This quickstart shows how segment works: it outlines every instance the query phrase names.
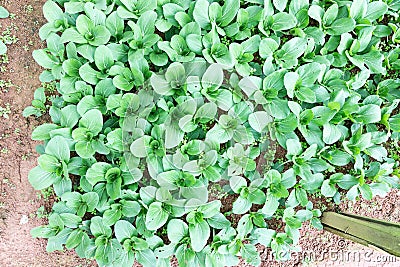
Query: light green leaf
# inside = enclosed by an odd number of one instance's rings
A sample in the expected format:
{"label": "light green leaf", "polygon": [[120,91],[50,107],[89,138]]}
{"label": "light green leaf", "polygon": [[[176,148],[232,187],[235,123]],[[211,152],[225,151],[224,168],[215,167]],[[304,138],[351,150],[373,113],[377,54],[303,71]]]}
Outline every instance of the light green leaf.
{"label": "light green leaf", "polygon": [[47,1],[43,6],[43,14],[45,18],[46,18],[48,22],[53,22],[64,18],[64,13],[60,7],[53,1]]}
{"label": "light green leaf", "polygon": [[2,6],[0,6],[0,19],[7,18],[9,16],[9,12]]}
{"label": "light green leaf", "polygon": [[56,60],[56,59],[52,57],[42,49],[38,49],[40,50],[34,50],[32,54],[33,57],[38,64],[44,68],[49,69],[51,69],[60,63]]}
{"label": "light green leaf", "polygon": [[288,139],[286,142],[287,151],[287,155],[298,155],[302,152],[302,148],[301,144],[298,140],[294,139]]}
{"label": "light green leaf", "polygon": [[3,55],[7,53],[7,46],[2,42],[4,41],[0,41],[0,55]]}
{"label": "light green leaf", "polygon": [[368,2],[367,0],[356,0],[352,2],[350,9],[350,17],[357,21],[357,20],[362,18],[366,15]]}
{"label": "light green leaf", "polygon": [[272,240],[276,234],[276,231],[272,229],[263,228],[259,228],[255,230],[254,233],[255,238],[257,238],[257,242],[265,246],[265,247],[269,247]]}
{"label": "light green leaf", "polygon": [[95,63],[98,69],[102,71],[107,70],[114,64],[114,60],[112,52],[109,48],[103,45],[100,45],[102,46],[97,47],[94,55]]}
{"label": "light green leaf", "polygon": [[323,140],[326,144],[330,145],[335,143],[341,138],[342,134],[338,126],[328,123],[323,126]]}
{"label": "light green leaf", "polygon": [[98,135],[101,131],[103,127],[103,117],[100,111],[96,109],[93,109],[88,111],[84,114],[79,122],[80,127],[84,127],[88,129],[94,136]]}
{"label": "light green leaf", "polygon": [[364,18],[369,19],[367,20],[373,21],[379,18],[383,15],[388,11],[388,7],[386,3],[381,1],[373,1],[368,4],[367,11]]}
{"label": "light green leaf", "polygon": [[327,33],[331,35],[339,35],[352,31],[355,27],[355,22],[353,18],[341,18],[337,20],[336,20],[328,27],[327,28]]}
{"label": "light green leaf", "polygon": [[330,25],[335,20],[338,15],[338,5],[335,3],[334,3],[326,10],[324,15],[323,16],[323,24],[326,25]]}
{"label": "light green leaf", "polygon": [[323,9],[318,5],[313,5],[309,8],[308,13],[308,15],[313,19],[317,21],[321,24],[322,22],[322,17],[323,17],[325,13]]}
{"label": "light green leaf", "polygon": [[208,67],[208,68],[204,74],[201,81],[203,89],[204,88],[218,88],[222,85],[224,74],[223,76],[223,71],[222,67],[218,64],[213,64]]}
{"label": "light green leaf", "polygon": [[274,39],[270,38],[266,38],[261,40],[259,48],[259,53],[262,58],[266,58],[272,56],[274,51],[276,51],[277,50],[279,46],[277,42]]}
{"label": "light green leaf", "polygon": [[160,202],[154,202],[150,205],[146,215],[146,228],[150,230],[154,231],[158,229],[164,225],[167,221],[169,216],[167,212],[162,208],[162,203]]}
{"label": "light green leaf", "polygon": [[30,171],[28,175],[28,179],[30,183],[35,189],[36,190],[41,190],[46,188],[52,185],[58,178],[54,173],[52,173],[45,171],[41,168],[37,166]]}
{"label": "light green leaf", "polygon": [[193,16],[194,20],[198,23],[201,28],[206,29],[209,27],[210,23],[209,17],[208,16],[209,2],[206,0],[198,0],[200,1],[196,1],[193,12]]}
{"label": "light green leaf", "polygon": [[289,72],[285,74],[284,79],[284,83],[286,90],[287,88],[287,93],[288,97],[293,98],[294,96],[294,92],[299,79],[299,77],[298,73],[294,72]]}
{"label": "light green leaf", "polygon": [[321,189],[321,193],[326,197],[333,197],[336,193],[337,191],[334,185],[330,184],[330,180],[325,180],[322,184]]}
{"label": "light green leaf", "polygon": [[273,4],[275,8],[281,12],[283,12],[285,9],[287,5],[288,0],[273,0]]}
{"label": "light green leaf", "polygon": [[355,117],[357,120],[362,122],[365,124],[372,123],[376,123],[381,121],[381,110],[379,106],[377,105],[372,104],[368,104],[361,107],[360,108]]}
{"label": "light green leaf", "polygon": [[121,210],[117,209],[108,209],[110,210],[106,210],[103,214],[103,221],[104,225],[109,226],[111,226],[115,224],[121,217]]}
{"label": "light green leaf", "polygon": [[206,245],[210,235],[210,228],[207,222],[205,221],[201,221],[201,222],[194,224],[189,224],[189,234],[190,236],[192,249],[196,252],[200,252],[205,246]]}
{"label": "light green leaf", "polygon": [[224,5],[222,7],[222,15],[220,18],[220,24],[223,28],[224,27],[230,24],[236,15],[239,9],[240,5],[240,0],[226,0],[225,2],[224,0]]}
{"label": "light green leaf", "polygon": [[45,153],[51,155],[55,156],[58,159],[62,161],[68,162],[70,158],[70,152],[68,144],[65,138],[61,136],[54,136],[48,143],[45,150]]}
{"label": "light green leaf", "polygon": [[172,219],[168,224],[167,228],[167,232],[168,238],[172,243],[178,244],[182,239],[183,238],[188,235],[188,227],[186,223],[179,219]]}
{"label": "light green leaf", "polygon": [[272,118],[267,112],[263,111],[258,111],[249,115],[249,116],[248,120],[251,127],[258,132],[261,133],[265,130],[266,126],[271,122],[272,122]]}
{"label": "light green leaf", "polygon": [[273,23],[271,27],[273,31],[281,31],[290,29],[295,27],[297,23],[297,21],[296,17],[291,14],[289,14],[285,12],[281,12],[274,15],[273,16]]}

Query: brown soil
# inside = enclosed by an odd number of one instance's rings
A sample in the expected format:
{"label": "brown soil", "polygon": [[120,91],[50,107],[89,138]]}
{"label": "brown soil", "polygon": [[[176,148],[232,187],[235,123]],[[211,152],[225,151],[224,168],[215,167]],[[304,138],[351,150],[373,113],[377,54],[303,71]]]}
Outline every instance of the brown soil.
{"label": "brown soil", "polygon": [[15,15],[14,19],[0,19],[1,33],[9,26],[13,24],[19,29],[12,32],[18,39],[17,43],[8,46],[8,53],[9,63],[0,65],[6,67],[5,71],[0,73],[0,80],[11,81],[15,86],[8,88],[1,87],[0,98],[0,107],[10,106],[11,112],[8,118],[0,117],[0,221],[0,266],[33,266],[50,267],[63,266],[67,267],[76,266],[95,266],[91,262],[79,259],[73,252],[65,252],[45,253],[46,241],[32,238],[29,233],[32,228],[46,223],[45,219],[37,219],[36,212],[40,206],[47,206],[46,200],[39,200],[35,191],[30,185],[27,179],[28,171],[36,165],[35,142],[31,141],[30,136],[32,129],[41,122],[33,118],[25,119],[21,114],[24,108],[30,104],[35,89],[40,86],[39,76],[41,69],[34,61],[31,55],[32,51],[43,46],[38,36],[38,31],[43,22],[42,7],[46,0],[1,0],[0,4]]}
{"label": "brown soil", "polygon": [[[30,134],[35,127],[40,124],[40,120],[32,118],[28,119],[23,118],[21,114],[24,108],[29,105],[33,97],[33,92],[40,84],[38,77],[41,71],[40,67],[35,63],[31,55],[33,50],[45,46],[39,39],[38,31],[44,20],[41,9],[46,0],[0,0],[0,4],[16,15],[14,19],[6,19],[0,20],[1,32],[13,23],[19,28],[14,34],[20,39],[16,44],[10,45],[8,53],[9,63],[1,66],[5,66],[6,70],[0,73],[0,80],[10,81],[16,86],[9,88],[1,87],[0,98],[0,107],[10,106],[11,112],[8,119],[0,116],[0,255],[0,266],[31,266],[50,267],[97,266],[91,261],[79,259],[73,251],[46,253],[46,241],[32,238],[29,233],[32,228],[46,223],[45,219],[38,218],[36,212],[40,206],[49,207],[49,199],[38,199],[37,193],[29,184],[27,177],[29,170],[36,165],[37,155],[35,151],[36,142],[31,141]],[[300,266],[305,265],[318,266],[399,266],[400,258],[397,263],[376,262],[378,256],[383,255],[375,251],[363,248],[329,233],[313,229],[306,224],[301,231],[300,247],[309,253],[313,251],[317,259],[307,260],[299,254],[290,261],[285,263],[278,263],[272,260],[269,250],[259,246],[263,261],[261,266]],[[376,198],[371,201],[362,200],[355,203],[345,202],[339,206],[341,211],[364,215],[400,223],[400,192],[395,190],[385,198]],[[321,257],[325,253],[365,251],[372,253],[372,261],[333,261],[334,257]],[[277,150],[276,156],[284,158],[285,151]],[[244,262],[238,266],[247,266]],[[174,266],[178,265],[174,259]],[[237,224],[238,218],[234,218]],[[386,258],[393,261],[394,258]]]}

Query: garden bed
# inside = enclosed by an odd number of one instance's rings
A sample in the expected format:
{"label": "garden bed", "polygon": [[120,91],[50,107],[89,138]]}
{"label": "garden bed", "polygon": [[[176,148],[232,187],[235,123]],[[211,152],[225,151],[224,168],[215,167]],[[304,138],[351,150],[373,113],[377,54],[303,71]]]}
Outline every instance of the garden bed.
{"label": "garden bed", "polygon": [[[45,249],[46,241],[32,238],[29,232],[34,227],[42,225],[46,222],[46,215],[52,207],[55,197],[53,193],[43,194],[38,199],[39,193],[32,188],[27,179],[29,170],[35,166],[38,155],[35,151],[35,146],[40,143],[31,141],[30,133],[39,125],[50,121],[50,117],[46,115],[38,119],[33,117],[25,118],[21,115],[26,106],[30,105],[33,93],[40,84],[38,78],[42,70],[34,61],[31,55],[33,50],[45,47],[44,43],[39,39],[38,34],[39,28],[46,22],[42,15],[42,6],[47,1],[1,1],[0,5],[4,6],[16,17],[1,20],[2,30],[10,26],[10,33],[3,33],[11,36],[15,35],[18,41],[9,45],[8,62],[0,65],[5,68],[0,74],[2,80],[9,84],[2,87],[0,105],[4,110],[0,119],[1,126],[0,133],[0,177],[1,181],[0,212],[0,266],[97,266],[93,261],[79,259],[74,252],[55,252],[48,254]],[[323,257],[324,252],[328,253],[345,253],[351,251],[361,251],[368,254],[370,258],[363,258],[356,264],[368,264],[368,266],[390,266],[387,262],[392,261],[391,265],[397,266],[394,258],[386,258],[386,263],[379,262],[380,256],[385,255],[374,250],[362,248],[348,241],[343,240],[336,236],[315,229],[306,224],[300,229],[301,236],[299,244],[306,252],[314,252],[318,259],[309,259],[299,256],[282,265],[287,266],[299,266],[303,264],[318,265],[330,264],[334,266],[351,265],[355,263],[351,260],[341,262],[331,255]],[[362,199],[355,202],[346,201],[337,206],[318,194],[309,198],[317,209],[323,210],[332,210],[353,213],[396,222],[400,222],[400,191],[392,190],[385,198],[377,197],[369,201]],[[283,266],[273,259],[269,250],[258,246],[262,261],[261,266]],[[389,152],[393,158],[400,157],[398,145],[387,145]],[[235,199],[227,197],[223,202],[224,206],[229,207]],[[277,149],[275,156],[284,158],[286,151]],[[238,266],[247,266],[245,262],[241,262]],[[232,217],[234,225],[239,220]],[[276,221],[276,229],[280,227]]]}

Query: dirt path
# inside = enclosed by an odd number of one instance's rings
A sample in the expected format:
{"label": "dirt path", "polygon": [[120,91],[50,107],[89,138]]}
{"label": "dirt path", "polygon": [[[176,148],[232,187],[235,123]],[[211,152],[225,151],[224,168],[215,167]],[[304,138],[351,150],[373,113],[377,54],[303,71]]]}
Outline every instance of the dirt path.
{"label": "dirt path", "polygon": [[[0,32],[4,32],[7,28],[11,26],[10,38],[14,35],[19,39],[15,44],[9,46],[8,54],[9,64],[0,64],[4,68],[0,75],[0,82],[1,86],[0,101],[0,162],[0,266],[49,266],[53,267],[60,266],[89,266],[86,261],[80,260],[72,253],[57,253],[47,254],[45,250],[46,241],[31,238],[30,229],[44,223],[44,219],[38,219],[36,215],[37,209],[44,204],[37,199],[37,194],[29,184],[27,177],[29,171],[36,163],[35,143],[29,139],[32,129],[39,123],[33,118],[28,120],[22,117],[21,113],[26,106],[30,104],[35,89],[40,86],[39,75],[41,71],[39,66],[35,63],[31,55],[33,50],[43,46],[38,36],[38,30],[45,20],[42,16],[42,5],[47,1],[43,0],[26,1],[16,0],[1,0],[0,5],[5,7],[13,14],[12,18],[0,20],[1,27]],[[4,81],[13,83],[11,87],[4,86]],[[9,117],[4,119],[3,113]]]}

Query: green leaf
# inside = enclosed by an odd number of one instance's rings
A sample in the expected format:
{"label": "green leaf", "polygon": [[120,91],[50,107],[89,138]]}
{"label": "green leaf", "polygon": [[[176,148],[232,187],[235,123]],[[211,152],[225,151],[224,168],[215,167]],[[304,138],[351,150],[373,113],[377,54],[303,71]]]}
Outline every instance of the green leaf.
{"label": "green leaf", "polygon": [[7,46],[2,42],[4,41],[0,41],[0,55],[3,55],[7,53]]}
{"label": "green leaf", "polygon": [[302,87],[299,88],[299,90],[295,91],[295,96],[300,100],[304,102],[311,103],[315,103],[316,101],[316,95],[314,91],[310,88],[302,86]]}
{"label": "green leaf", "polygon": [[291,59],[295,59],[299,57],[304,53],[307,46],[307,40],[304,38],[295,37],[289,40],[290,41],[285,42],[279,51],[280,51],[279,57],[284,60]]}
{"label": "green leaf", "polygon": [[122,179],[120,176],[113,181],[111,182],[107,182],[106,186],[106,190],[111,199],[114,200],[120,197],[122,193]]}
{"label": "green leaf", "polygon": [[100,73],[92,68],[89,63],[86,63],[79,68],[79,74],[84,81],[90,84],[95,85],[97,84],[99,80],[98,77]]}
{"label": "green leaf", "polygon": [[247,182],[246,182],[245,178],[244,178],[240,176],[233,176],[229,179],[229,183],[232,190],[236,193],[240,193],[240,190],[245,187],[247,186]]}
{"label": "green leaf", "polygon": [[58,159],[62,161],[68,162],[70,158],[70,151],[67,142],[64,137],[58,136],[54,136],[48,143],[45,150],[45,153],[51,155],[55,156]]}
{"label": "green leaf", "polygon": [[93,46],[98,46],[102,45],[107,44],[110,39],[111,35],[107,28],[105,26],[99,25],[97,27],[96,25],[92,31],[93,36],[94,34],[94,38],[93,40],[89,40],[88,43]]}
{"label": "green leaf", "polygon": [[86,175],[86,179],[88,180],[90,184],[94,185],[99,182],[101,181],[105,181],[105,175],[107,171],[111,168],[111,165],[107,163],[103,162],[97,162],[99,163],[94,163],[87,171]]}
{"label": "green leaf", "polygon": [[286,142],[287,151],[287,155],[300,155],[301,151],[302,153],[302,148],[301,144],[298,140],[294,139],[288,139]]}
{"label": "green leaf", "polygon": [[296,200],[303,206],[306,206],[308,202],[308,199],[307,194],[305,190],[306,189],[300,188],[296,188],[295,191]]}
{"label": "green leaf", "polygon": [[328,25],[332,24],[333,21],[337,18],[338,14],[338,8],[339,10],[338,4],[334,3],[326,10],[324,15],[323,16],[323,24]]}
{"label": "green leaf", "polygon": [[7,18],[9,16],[9,12],[2,6],[0,6],[0,19]]}
{"label": "green leaf", "polygon": [[325,13],[323,9],[318,5],[313,5],[309,8],[308,13],[308,15],[313,19],[317,21],[321,24],[322,22],[322,17],[323,17]]}
{"label": "green leaf", "polygon": [[137,139],[131,144],[130,149],[131,152],[135,157],[144,158],[147,156],[147,145],[148,147],[150,140],[151,142],[151,137],[147,136],[143,136]]}
{"label": "green leaf", "polygon": [[341,138],[342,134],[339,127],[336,125],[335,125],[328,123],[323,126],[323,140],[326,144],[330,145],[335,143]]}
{"label": "green leaf", "polygon": [[247,199],[240,196],[235,200],[234,204],[233,202],[232,212],[235,214],[242,214],[246,213],[250,209],[252,205],[251,201]]}
{"label": "green leaf", "polygon": [[224,76],[222,67],[218,64],[211,64],[207,69],[203,76],[201,81],[203,89],[204,88],[218,88],[222,85],[223,79]]}
{"label": "green leaf", "polygon": [[230,24],[236,15],[239,9],[240,5],[240,0],[226,0],[225,2],[224,0],[224,5],[222,7],[222,15],[220,18],[220,26],[223,27],[224,27]]}
{"label": "green leaf", "polygon": [[396,132],[400,132],[400,114],[394,116],[389,119],[389,123],[391,130],[395,131]]}
{"label": "green leaf", "polygon": [[112,66],[114,65],[114,60],[112,52],[109,48],[104,45],[102,45],[98,47],[97,46],[94,57],[95,63],[98,69],[102,71],[107,70]]}
{"label": "green leaf", "polygon": [[167,221],[169,216],[167,212],[162,208],[162,203],[160,202],[152,202],[154,203],[150,204],[149,208],[146,214],[146,228],[153,231],[158,229],[164,225]]}
{"label": "green leaf", "polygon": [[276,233],[276,231],[272,229],[262,228],[258,228],[254,230],[254,236],[257,240],[257,244],[258,243],[266,247],[269,247],[273,238],[275,237]]}
{"label": "green leaf", "polygon": [[267,112],[263,111],[258,111],[249,115],[249,116],[248,120],[251,127],[258,132],[261,133],[265,130],[266,126],[271,122],[272,122],[272,118],[271,117]]}
{"label": "green leaf", "polygon": [[32,54],[33,57],[38,64],[44,68],[49,69],[51,69],[60,63],[56,60],[56,59],[52,57],[42,49],[38,50],[34,50]]}
{"label": "green leaf", "polygon": [[355,27],[355,22],[353,18],[341,18],[337,20],[336,20],[328,27],[327,28],[327,33],[331,35],[339,35],[352,31]]}
{"label": "green leaf", "polygon": [[286,8],[288,0],[273,0],[273,4],[275,8],[281,12],[283,12]]}
{"label": "green leaf", "polygon": [[210,236],[210,228],[207,222],[206,221],[202,221],[195,224],[189,224],[189,232],[191,243],[192,249],[196,252],[200,252],[205,246]]}
{"label": "green leaf", "polygon": [[46,18],[48,22],[53,22],[63,18],[64,17],[64,13],[62,10],[55,2],[51,1],[47,1],[43,6],[43,14],[45,18]]}
{"label": "green leaf", "polygon": [[367,200],[371,200],[373,198],[373,194],[371,189],[369,185],[368,184],[364,184],[360,186],[359,185],[359,189],[363,198],[365,198]]}
{"label": "green leaf", "polygon": [[368,1],[364,0],[356,0],[352,2],[350,9],[350,17],[357,21],[357,20],[362,18],[366,15],[367,9]]}
{"label": "green leaf", "polygon": [[206,29],[209,27],[210,23],[209,17],[208,16],[209,2],[206,0],[198,0],[200,1],[196,1],[193,12],[193,16],[194,20],[198,23],[201,28]]}
{"label": "green leaf", "polygon": [[365,124],[372,123],[376,123],[381,121],[381,110],[379,106],[377,105],[372,104],[369,104],[362,106],[357,113],[357,114],[355,117],[357,120]]}
{"label": "green leaf", "polygon": [[56,174],[45,171],[41,168],[37,166],[30,171],[28,175],[28,179],[30,183],[35,189],[36,190],[41,190],[46,188],[52,185],[58,178]]}
{"label": "green leaf", "polygon": [[115,224],[121,217],[122,213],[121,214],[121,210],[117,209],[108,209],[110,210],[106,210],[103,215],[103,222],[105,226],[111,226]]}
{"label": "green leaf", "polygon": [[150,249],[147,249],[143,250],[139,250],[136,255],[136,258],[138,262],[139,263],[144,267],[152,267],[157,260],[155,256],[153,251]]}
{"label": "green leaf", "polygon": [[90,219],[90,230],[92,234],[96,237],[103,235],[107,237],[111,237],[112,233],[112,231],[110,227],[104,225],[102,217],[96,216]]}
{"label": "green leaf", "polygon": [[208,102],[210,103],[206,103],[199,108],[196,113],[194,117],[194,120],[196,120],[201,123],[205,123],[215,118],[215,116],[217,113],[217,109],[218,109],[216,104],[212,102]]}
{"label": "green leaf", "polygon": [[267,197],[264,207],[262,209],[262,213],[267,217],[272,217],[275,213],[279,206],[279,202],[277,198],[269,194]]}
{"label": "green leaf", "polygon": [[106,22],[106,26],[112,36],[117,37],[121,37],[123,33],[124,29],[124,20],[118,16],[117,12],[114,11],[107,17]]}
{"label": "green leaf", "polygon": [[97,193],[93,192],[90,192],[83,194],[81,197],[82,202],[86,203],[88,213],[89,212],[93,212],[94,210],[97,206],[99,202],[99,197]]}
{"label": "green leaf", "polygon": [[82,117],[79,122],[80,127],[84,127],[88,129],[94,136],[98,135],[101,131],[103,127],[103,117],[100,111],[96,109],[92,109],[92,110],[87,111]]}
{"label": "green leaf", "polygon": [[136,201],[127,201],[123,200],[125,201],[121,201],[122,207],[122,215],[126,217],[133,217],[137,216],[140,212],[141,211],[141,207],[139,203]]}
{"label": "green leaf", "polygon": [[65,245],[67,249],[72,249],[77,247],[81,243],[84,238],[85,233],[81,230],[79,229],[71,232],[71,233],[66,241]]}
{"label": "green leaf", "polygon": [[119,221],[115,223],[114,227],[115,235],[118,241],[122,243],[125,239],[129,239],[135,235],[136,234],[136,230],[134,226],[130,222],[123,220],[119,220]]}
{"label": "green leaf", "polygon": [[365,18],[371,21],[373,21],[379,18],[383,15],[388,11],[388,7],[386,3],[384,2],[378,1],[374,1],[369,3],[368,4],[368,5],[366,13],[364,17]]}
{"label": "green leaf", "polygon": [[[353,58],[360,61],[361,62],[366,64],[371,72],[371,74],[386,74],[386,69],[382,66],[384,58],[384,57],[380,52],[375,50],[372,50],[368,52],[368,53],[360,55],[354,55]],[[363,68],[363,63],[362,65],[358,67]]]}
{"label": "green leaf", "polygon": [[75,149],[78,155],[83,158],[88,159],[92,157],[95,153],[95,151],[93,147],[91,142],[81,141],[80,141],[75,144]]}
{"label": "green leaf", "polygon": [[290,29],[295,27],[297,23],[297,21],[296,17],[291,14],[285,12],[281,12],[272,16],[273,18],[273,23],[271,27],[273,31],[282,31]]}
{"label": "green leaf", "polygon": [[299,80],[299,76],[298,73],[294,72],[289,72],[285,74],[284,79],[284,83],[285,87],[287,90],[287,95],[291,98],[295,97],[294,96],[294,92],[297,84]]}
{"label": "green leaf", "polygon": [[261,259],[259,254],[255,246],[256,245],[248,244],[244,244],[241,249],[240,252],[241,252],[241,256],[246,260],[246,262],[254,266],[259,266],[261,263]]}
{"label": "green leaf", "polygon": [[46,249],[47,252],[52,252],[58,250],[63,250],[63,246],[67,240],[69,235],[72,231],[73,230],[69,228],[65,228],[62,230],[55,236],[50,237],[47,244]]}
{"label": "green leaf", "polygon": [[74,214],[68,213],[62,213],[61,215],[60,213],[60,218],[61,218],[66,227],[73,228],[77,228],[82,221],[82,218]]}
{"label": "green leaf", "polygon": [[[275,51],[277,50],[279,46],[277,42],[274,39],[270,38],[264,38],[266,39],[262,39],[259,46],[259,53],[262,58],[266,58],[272,56],[274,52]],[[243,80],[242,78],[241,82]]]}
{"label": "green leaf", "polygon": [[260,204],[264,204],[266,199],[265,194],[262,190],[257,188],[256,189],[252,188],[254,189],[250,189],[249,192],[248,200],[255,204],[262,205]]}
{"label": "green leaf", "polygon": [[314,63],[305,64],[301,66],[297,69],[297,73],[298,73],[301,79],[301,85],[303,86],[307,86],[311,87],[315,82],[320,74],[322,69],[322,65],[318,63],[312,62]]}
{"label": "green leaf", "polygon": [[188,235],[188,229],[189,229],[186,223],[179,219],[172,219],[168,224],[167,228],[167,232],[168,238],[172,243],[177,244],[186,236]]}
{"label": "green leaf", "polygon": [[321,194],[325,196],[326,197],[333,197],[336,193],[337,191],[334,185],[330,184],[330,180],[326,180],[322,183],[321,190]]}

